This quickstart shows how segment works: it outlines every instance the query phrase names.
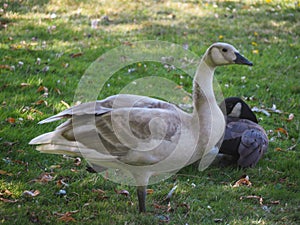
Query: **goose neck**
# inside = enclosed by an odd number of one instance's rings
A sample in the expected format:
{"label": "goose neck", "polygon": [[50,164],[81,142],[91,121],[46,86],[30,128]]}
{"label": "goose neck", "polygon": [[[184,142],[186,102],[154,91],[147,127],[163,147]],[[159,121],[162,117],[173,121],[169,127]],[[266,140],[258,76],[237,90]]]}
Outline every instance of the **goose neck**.
{"label": "goose neck", "polygon": [[213,87],[213,77],[215,69],[215,67],[211,66],[203,60],[202,60],[196,72],[193,83],[193,96],[194,112],[198,112],[199,114],[199,110],[204,107],[205,109],[207,106],[207,104],[214,103],[216,102]]}

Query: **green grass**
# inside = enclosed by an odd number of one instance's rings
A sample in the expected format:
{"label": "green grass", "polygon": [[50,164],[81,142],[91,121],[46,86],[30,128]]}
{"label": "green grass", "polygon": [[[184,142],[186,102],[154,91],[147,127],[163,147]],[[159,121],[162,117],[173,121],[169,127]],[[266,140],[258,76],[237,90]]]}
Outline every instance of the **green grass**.
{"label": "green grass", "polygon": [[[298,1],[215,1],[117,1],[46,1],[23,0],[19,1],[0,1],[0,24],[0,171],[0,224],[65,224],[60,218],[64,213],[74,211],[72,216],[77,224],[164,224],[165,215],[169,218],[169,224],[263,224],[299,224],[300,199],[299,115],[300,104],[299,63],[299,28],[300,15]],[[54,129],[58,123],[37,126],[37,122],[66,108],[62,101],[72,105],[77,84],[84,73],[98,57],[116,47],[144,40],[168,41],[180,45],[188,44],[189,50],[200,56],[211,43],[221,41],[232,43],[256,65],[251,68],[233,66],[218,68],[216,76],[224,96],[238,96],[246,98],[249,105],[270,108],[274,105],[284,113],[273,113],[268,117],[261,113],[257,114],[271,141],[266,155],[254,169],[241,170],[233,167],[223,168],[213,165],[203,172],[199,172],[195,167],[189,166],[167,180],[148,186],[155,191],[147,197],[148,214],[139,214],[137,210],[137,199],[134,187],[114,183],[85,170],[86,161],[79,166],[74,166],[74,160],[54,155],[42,155],[27,143],[35,136]],[[173,80],[191,93],[191,80],[181,69],[169,70],[159,63],[141,62],[126,67],[116,72],[99,94],[99,98],[118,93],[129,83],[145,76],[162,76]],[[244,174],[248,174],[253,186],[236,188],[230,186]],[[171,210],[167,211],[167,203],[162,201],[175,184],[179,185],[171,199]],[[50,172],[54,179],[46,183],[31,182],[45,172]],[[57,195],[60,189],[56,182],[62,179],[68,184],[66,197]],[[22,195],[25,190],[39,190],[40,194],[34,198]],[[263,206],[255,199],[239,199],[251,195],[262,196]],[[91,29],[90,19],[99,19],[98,29]],[[48,87],[48,97],[43,96],[44,91],[37,92],[40,86]],[[129,190],[129,197],[116,193],[115,190]],[[277,128],[284,128],[289,134],[275,132]],[[286,120],[292,112],[295,117],[291,122]],[[92,189],[100,189],[106,192],[101,195]],[[70,54],[84,53],[73,59]],[[128,74],[128,68],[135,68],[134,72]],[[110,20],[101,19],[106,14]],[[14,201],[6,203],[3,199]],[[56,18],[50,18],[55,12]]]}

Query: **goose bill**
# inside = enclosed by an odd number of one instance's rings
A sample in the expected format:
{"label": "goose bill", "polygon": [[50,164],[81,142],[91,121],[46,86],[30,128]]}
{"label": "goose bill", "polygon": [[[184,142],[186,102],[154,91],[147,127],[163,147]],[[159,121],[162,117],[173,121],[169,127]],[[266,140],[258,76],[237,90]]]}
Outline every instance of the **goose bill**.
{"label": "goose bill", "polygon": [[236,58],[234,61],[236,64],[242,64],[246,65],[253,66],[253,63],[251,62],[243,56],[237,52],[235,52]]}

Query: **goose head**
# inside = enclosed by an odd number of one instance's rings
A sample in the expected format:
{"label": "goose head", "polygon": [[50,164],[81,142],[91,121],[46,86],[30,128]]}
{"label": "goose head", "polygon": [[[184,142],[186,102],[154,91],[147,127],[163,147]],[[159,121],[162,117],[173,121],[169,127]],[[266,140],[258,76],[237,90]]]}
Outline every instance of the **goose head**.
{"label": "goose head", "polygon": [[225,65],[234,64],[238,64],[251,66],[254,64],[240,54],[236,48],[229,44],[220,42],[217,42],[210,46],[206,53],[205,59],[204,59],[207,64],[213,67]]}
{"label": "goose head", "polygon": [[241,99],[237,97],[230,97],[225,99],[226,110],[226,114],[231,117],[234,117],[242,119],[247,119],[252,121],[253,122],[258,123],[258,121],[255,115],[247,104]]}

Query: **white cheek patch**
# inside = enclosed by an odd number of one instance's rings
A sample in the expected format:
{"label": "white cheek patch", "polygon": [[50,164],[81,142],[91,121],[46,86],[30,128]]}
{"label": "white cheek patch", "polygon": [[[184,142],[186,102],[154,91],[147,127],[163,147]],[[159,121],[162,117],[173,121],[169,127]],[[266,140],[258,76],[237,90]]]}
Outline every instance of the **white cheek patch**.
{"label": "white cheek patch", "polygon": [[235,117],[240,117],[241,113],[242,105],[240,102],[236,104],[233,108],[230,114],[228,114],[228,116]]}
{"label": "white cheek patch", "polygon": [[216,48],[212,48],[211,53],[211,58],[212,58],[214,63],[218,65],[227,64],[228,62],[224,57],[220,51],[220,50]]}

